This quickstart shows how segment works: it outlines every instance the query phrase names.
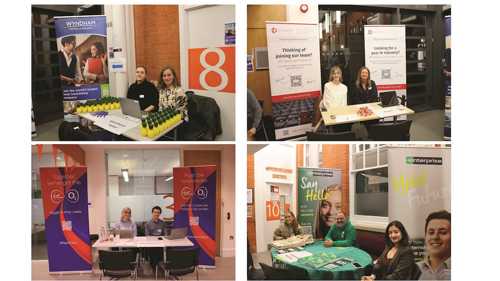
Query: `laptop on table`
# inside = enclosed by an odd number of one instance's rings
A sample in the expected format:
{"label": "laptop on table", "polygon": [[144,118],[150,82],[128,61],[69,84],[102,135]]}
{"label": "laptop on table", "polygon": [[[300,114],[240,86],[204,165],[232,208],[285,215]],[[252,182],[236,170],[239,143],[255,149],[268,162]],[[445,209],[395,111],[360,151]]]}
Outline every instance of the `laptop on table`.
{"label": "laptop on table", "polygon": [[187,231],[188,231],[187,227],[184,227],[180,228],[173,228],[170,233],[170,234],[166,236],[166,239],[172,240],[177,239],[181,239],[186,237],[187,235]]}
{"label": "laptop on table", "polygon": [[379,104],[383,107],[389,107],[399,105],[398,99],[395,91],[389,91],[385,92],[382,92],[379,94],[381,103]]}
{"label": "laptop on table", "polygon": [[122,113],[122,114],[130,116],[139,119],[141,119],[144,114],[140,107],[139,101],[132,99],[124,98],[120,98],[120,105]]}

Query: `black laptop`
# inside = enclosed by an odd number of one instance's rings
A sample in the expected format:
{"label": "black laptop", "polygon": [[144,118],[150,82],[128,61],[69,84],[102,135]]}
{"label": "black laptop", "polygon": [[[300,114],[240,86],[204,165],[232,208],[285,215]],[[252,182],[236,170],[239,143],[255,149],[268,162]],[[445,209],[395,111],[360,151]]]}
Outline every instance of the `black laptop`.
{"label": "black laptop", "polygon": [[379,94],[381,103],[379,104],[383,107],[389,107],[399,105],[398,99],[395,91],[389,91],[385,92],[382,92]]}

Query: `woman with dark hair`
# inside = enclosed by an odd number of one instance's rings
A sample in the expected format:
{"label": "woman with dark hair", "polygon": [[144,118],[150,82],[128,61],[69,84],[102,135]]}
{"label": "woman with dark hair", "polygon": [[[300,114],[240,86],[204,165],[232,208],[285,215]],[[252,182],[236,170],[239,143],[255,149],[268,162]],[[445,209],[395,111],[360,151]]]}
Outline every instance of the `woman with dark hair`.
{"label": "woman with dark hair", "polygon": [[370,276],[363,276],[361,280],[363,281],[384,280],[411,280],[413,272],[416,268],[416,266],[412,250],[409,245],[409,236],[402,223],[396,220],[389,223],[385,232],[385,242],[386,246],[382,254],[374,261],[373,272]]}
{"label": "woman with dark hair", "polygon": [[158,107],[159,100],[159,96],[158,91],[153,83],[149,82],[147,78],[147,69],[143,66],[136,66],[136,81],[130,85],[127,94],[127,98],[132,99],[139,101],[140,107],[142,111],[148,112],[152,112],[157,111]]}
{"label": "woman with dark hair", "polygon": [[172,67],[166,66],[161,70],[160,75],[158,87],[159,93],[159,109],[172,108],[177,110],[181,113],[183,121],[188,121],[187,97],[181,87],[175,71]]}
{"label": "woman with dark hair", "polygon": [[374,102],[378,102],[379,100],[378,94],[377,87],[374,81],[370,77],[370,70],[364,66],[359,69],[355,83],[352,87],[349,94],[347,98],[347,102],[349,105],[369,103]]}
{"label": "woman with dark hair", "polygon": [[277,228],[274,232],[273,240],[279,240],[286,239],[293,236],[303,234],[302,228],[300,227],[294,214],[292,211],[288,211],[285,215],[285,219],[284,223]]}
{"label": "woman with dark hair", "polygon": [[106,52],[104,46],[101,42],[96,42],[91,45],[90,50],[90,57],[88,57],[85,63],[84,70],[84,77],[87,82],[104,82],[107,78],[107,73]]}

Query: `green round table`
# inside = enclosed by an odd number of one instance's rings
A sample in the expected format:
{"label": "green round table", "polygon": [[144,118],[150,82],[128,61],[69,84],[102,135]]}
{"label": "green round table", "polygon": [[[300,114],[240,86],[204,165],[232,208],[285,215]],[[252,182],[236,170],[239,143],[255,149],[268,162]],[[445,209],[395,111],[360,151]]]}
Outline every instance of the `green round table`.
{"label": "green round table", "polygon": [[[305,251],[310,252],[312,256],[301,258],[294,262],[284,261],[277,258],[279,254],[277,249],[273,248],[272,247],[271,252],[273,263],[282,267],[295,267],[304,269],[308,272],[310,279],[349,279],[360,280],[364,273],[364,268],[372,264],[372,259],[370,255],[361,249],[354,247],[323,247],[323,241],[317,241],[314,243],[303,247]],[[328,269],[323,266],[319,266],[325,261],[327,262],[339,258],[348,258],[360,264],[363,268],[357,269],[351,263],[332,269]]]}

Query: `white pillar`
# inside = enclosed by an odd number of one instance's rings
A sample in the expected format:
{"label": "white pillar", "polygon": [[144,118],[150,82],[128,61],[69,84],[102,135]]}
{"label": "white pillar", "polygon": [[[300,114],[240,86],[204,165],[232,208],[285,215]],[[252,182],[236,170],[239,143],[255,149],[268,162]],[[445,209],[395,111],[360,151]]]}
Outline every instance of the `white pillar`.
{"label": "white pillar", "polygon": [[105,5],[104,7],[107,23],[108,48],[121,49],[121,52],[114,52],[114,58],[124,58],[126,71],[124,72],[109,72],[110,94],[117,97],[125,97],[130,83],[134,80],[135,64],[134,31],[132,6],[122,5]]}

